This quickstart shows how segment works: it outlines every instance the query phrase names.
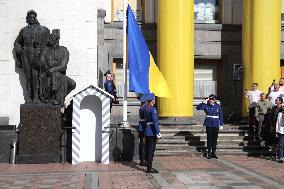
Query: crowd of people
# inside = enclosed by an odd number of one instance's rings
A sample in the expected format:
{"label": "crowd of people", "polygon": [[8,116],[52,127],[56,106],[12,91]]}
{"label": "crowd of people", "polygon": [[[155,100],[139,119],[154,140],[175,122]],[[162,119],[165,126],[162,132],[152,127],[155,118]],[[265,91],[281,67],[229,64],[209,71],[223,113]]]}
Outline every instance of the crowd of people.
{"label": "crowd of people", "polygon": [[[253,138],[255,140],[260,142],[264,140],[270,145],[275,146],[275,155],[279,162],[284,162],[284,106],[283,102],[284,94],[284,78],[281,78],[278,84],[274,80],[267,93],[264,93],[258,89],[258,83],[253,83],[251,89],[252,90],[245,90],[244,97],[249,99],[249,133]],[[157,140],[161,137],[158,121],[158,117],[157,112],[154,106],[155,104],[155,95],[151,93],[152,94],[142,95],[140,99],[141,103],[139,114],[140,119],[138,128],[139,138],[139,148],[140,166],[147,166],[147,172],[152,173],[158,172],[152,168],[152,163]],[[216,100],[217,97],[212,93],[208,98],[197,106],[197,110],[203,110],[206,114],[204,122],[204,126],[206,126],[207,140],[207,153],[206,157],[209,159],[213,158],[217,158],[216,151],[218,132],[223,129],[223,115],[221,107]],[[104,86],[105,90],[116,97],[116,92],[111,73],[109,71],[105,73],[106,79]]]}
{"label": "crowd of people", "polygon": [[269,88],[268,92],[264,93],[258,89],[258,83],[253,83],[251,90],[245,90],[244,96],[249,99],[249,129],[250,135],[254,137],[254,140],[261,141],[265,140],[267,142],[271,145],[275,147],[275,155],[279,162],[284,162],[284,116],[283,112],[284,108],[283,100],[284,94],[284,78],[281,78],[279,83],[273,81],[273,83]]}

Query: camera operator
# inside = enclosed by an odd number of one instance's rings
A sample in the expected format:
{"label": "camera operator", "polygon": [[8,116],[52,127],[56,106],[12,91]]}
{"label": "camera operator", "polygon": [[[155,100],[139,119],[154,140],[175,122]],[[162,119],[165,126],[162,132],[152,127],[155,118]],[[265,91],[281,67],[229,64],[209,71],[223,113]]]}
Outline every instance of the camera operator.
{"label": "camera operator", "polygon": [[280,85],[277,83],[275,83],[274,86],[274,90],[270,92],[269,96],[268,94],[268,100],[274,105],[272,106],[276,106],[276,105],[275,101],[277,97],[282,96],[284,95],[284,92],[280,91]]}
{"label": "camera operator", "polygon": [[250,91],[245,90],[245,92],[244,96],[249,99],[249,130],[251,134],[253,134],[256,126],[256,122],[254,114],[255,114],[255,108],[257,103],[260,99],[260,94],[262,93],[258,88],[258,83],[253,83]]}

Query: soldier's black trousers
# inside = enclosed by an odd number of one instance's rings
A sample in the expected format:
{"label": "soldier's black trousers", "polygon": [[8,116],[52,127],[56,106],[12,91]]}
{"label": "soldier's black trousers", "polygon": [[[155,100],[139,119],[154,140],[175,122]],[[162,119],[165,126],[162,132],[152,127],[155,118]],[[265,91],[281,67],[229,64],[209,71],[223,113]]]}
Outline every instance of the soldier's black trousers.
{"label": "soldier's black trousers", "polygon": [[146,157],[145,148],[146,144],[145,146],[145,142],[144,138],[145,136],[143,132],[139,132],[139,157],[140,161],[144,161]]}
{"label": "soldier's black trousers", "polygon": [[207,139],[207,148],[210,149],[212,148],[213,150],[215,149],[216,151],[217,141],[219,128],[210,127],[206,127]]}
{"label": "soldier's black trousers", "polygon": [[152,162],[153,160],[155,150],[156,146],[156,137],[152,136],[150,137],[146,136],[146,158],[147,162]]}

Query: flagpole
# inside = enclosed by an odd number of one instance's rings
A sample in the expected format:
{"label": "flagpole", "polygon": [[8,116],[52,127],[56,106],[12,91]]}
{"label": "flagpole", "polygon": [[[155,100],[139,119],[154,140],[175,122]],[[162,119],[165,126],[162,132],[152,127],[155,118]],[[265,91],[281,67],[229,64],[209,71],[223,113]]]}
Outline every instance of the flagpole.
{"label": "flagpole", "polygon": [[127,86],[127,69],[126,62],[127,50],[126,37],[127,18],[126,16],[128,0],[123,0],[123,116],[122,125],[124,126],[128,126],[127,111],[127,91],[128,93]]}

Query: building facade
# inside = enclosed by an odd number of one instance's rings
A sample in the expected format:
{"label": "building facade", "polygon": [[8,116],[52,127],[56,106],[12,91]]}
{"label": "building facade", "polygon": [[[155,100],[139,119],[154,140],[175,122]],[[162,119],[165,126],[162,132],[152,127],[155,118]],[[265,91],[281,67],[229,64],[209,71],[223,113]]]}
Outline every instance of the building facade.
{"label": "building facade", "polygon": [[[161,66],[160,59],[165,57],[163,49],[158,49],[164,41],[161,36],[169,31],[160,29],[166,26],[162,23],[164,16],[171,15],[175,17],[172,23],[181,23],[179,15],[187,15],[186,8],[191,8],[189,12],[192,16],[179,25],[189,26],[189,31],[194,31],[194,39],[192,34],[182,34],[192,39],[185,43],[180,43],[177,49],[181,49],[183,56],[188,56],[192,70],[183,69],[179,77],[190,75],[188,82],[180,84],[176,92],[182,95],[177,97],[181,102],[186,101],[191,108],[194,102],[199,102],[210,94],[215,93],[220,97],[227,116],[231,114],[241,115],[242,93],[245,88],[241,68],[244,63],[246,48],[253,49],[251,63],[262,59],[263,54],[269,54],[266,58],[267,63],[261,63],[261,69],[253,69],[259,72],[269,70],[272,65],[268,58],[276,56],[276,69],[278,73],[265,78],[267,82],[259,81],[263,90],[267,88],[267,83],[271,83],[273,79],[277,79],[284,74],[284,47],[280,38],[277,43],[281,43],[279,57],[269,51],[265,53],[261,50],[249,47],[244,48],[244,33],[250,33],[254,47],[261,45],[261,34],[253,35],[243,23],[247,15],[253,12],[254,16],[248,16],[250,25],[259,26],[266,28],[271,28],[271,24],[268,20],[272,11],[280,15],[284,13],[284,1],[281,6],[281,0],[270,1],[260,0],[249,6],[247,4],[251,0],[181,0],[177,1],[167,0],[128,0],[140,25],[150,50],[156,62],[163,72],[168,69]],[[2,0],[0,8],[0,21],[4,27],[0,28],[0,61],[1,65],[0,74],[0,83],[1,87],[0,94],[1,103],[0,110],[0,118],[9,118],[9,124],[19,125],[20,104],[24,103],[25,93],[23,85],[25,79],[21,71],[16,68],[13,53],[13,44],[18,33],[26,24],[25,17],[28,10],[34,9],[38,14],[39,22],[50,29],[61,29],[61,35],[60,45],[67,47],[70,53],[70,60],[68,65],[67,74],[76,81],[77,87],[70,95],[82,90],[89,85],[98,85],[102,87],[103,81],[103,74],[107,69],[111,69],[115,76],[115,80],[118,90],[118,96],[122,96],[122,75],[123,39],[122,30],[123,0],[86,0],[82,1],[52,0],[47,1],[41,0]],[[187,6],[182,12],[174,7],[167,9],[163,9],[174,2],[182,7]],[[257,82],[259,76],[250,71],[245,74],[255,75],[255,79],[245,79],[246,83]],[[181,36],[182,28],[173,28],[174,36]],[[188,52],[181,46],[188,44],[194,48],[194,52]],[[173,70],[180,67],[179,61],[167,61],[173,63]],[[272,31],[268,36],[280,36]],[[190,116],[193,112],[192,108],[186,110]],[[160,107],[164,110],[167,103],[162,103]],[[179,90],[184,88],[188,89],[185,93]],[[243,12],[247,7],[251,7],[248,12]],[[173,56],[181,53],[174,51]],[[257,6],[258,2],[266,6]],[[129,93],[130,98],[136,95]],[[262,10],[258,7],[268,7]],[[178,116],[173,111],[172,116]],[[263,40],[270,40],[270,37]],[[168,62],[166,66],[171,66]],[[281,36],[283,32],[281,27]],[[162,73],[166,75],[170,73]]]}
{"label": "building facade", "polygon": [[[246,0],[194,0],[194,43],[194,73],[194,102],[197,103],[212,93],[217,94],[220,98],[228,118],[231,114],[235,117],[241,116],[243,96],[243,90],[249,87],[243,87],[243,76],[242,72],[243,58],[242,48],[243,42],[242,28],[244,16],[243,11],[245,6]],[[98,69],[99,83],[102,84],[102,74],[107,69],[112,69],[115,75],[119,95],[122,96],[122,15],[122,5],[123,1],[111,0],[99,2],[98,6],[100,14],[98,14],[98,28],[100,28],[98,36]],[[159,35],[157,31],[159,27],[159,6],[164,2],[142,0],[136,1],[128,1],[133,10],[140,25],[150,50],[159,66],[160,63],[158,57]],[[282,58],[279,58],[278,64],[279,70],[282,70]],[[282,75],[282,71],[271,78],[279,79]],[[278,11],[279,15],[284,12],[283,3]],[[260,88],[265,92],[268,87],[266,83]],[[281,45],[281,57],[284,56],[283,45]],[[266,62],[267,70],[270,66],[270,62]],[[255,12],[257,7],[253,7],[251,12]],[[260,82],[261,86],[261,81],[254,80],[253,82]],[[190,74],[192,70],[186,71]],[[272,79],[267,79],[271,83]],[[133,97],[133,94],[128,95]]]}

